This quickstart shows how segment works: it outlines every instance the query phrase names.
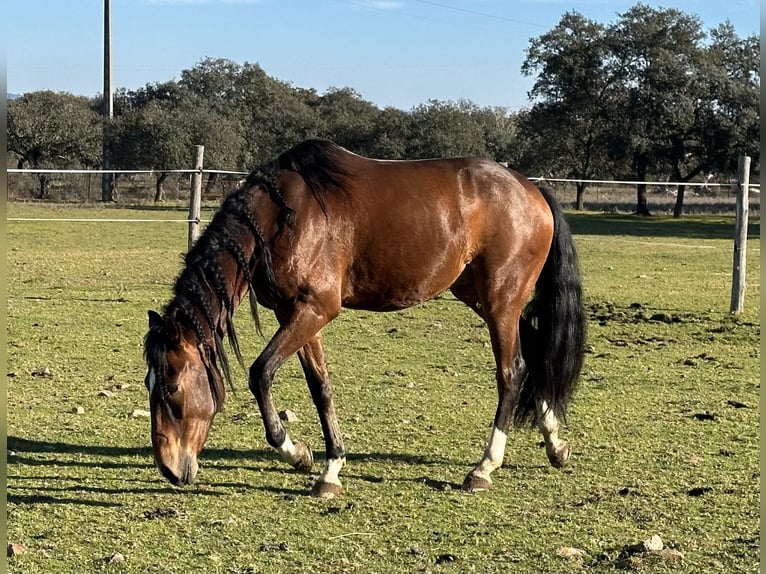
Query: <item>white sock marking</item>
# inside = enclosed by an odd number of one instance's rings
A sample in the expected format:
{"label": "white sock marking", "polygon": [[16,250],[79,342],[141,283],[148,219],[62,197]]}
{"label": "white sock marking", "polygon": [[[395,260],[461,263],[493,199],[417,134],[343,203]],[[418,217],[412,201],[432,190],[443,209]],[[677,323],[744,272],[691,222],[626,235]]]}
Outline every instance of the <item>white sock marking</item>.
{"label": "white sock marking", "polygon": [[485,452],[485,458],[488,458],[498,469],[502,464],[508,435],[494,426],[490,434]]}
{"label": "white sock marking", "polygon": [[553,441],[557,441],[558,426],[558,422],[552,409],[550,409],[546,401],[542,400],[539,404],[540,424],[540,428],[547,441],[550,437]]}
{"label": "white sock marking", "polygon": [[331,484],[341,485],[339,478],[339,473],[346,463],[345,457],[341,458],[334,458],[326,460],[325,466],[318,479],[318,482],[333,483]]}
{"label": "white sock marking", "polygon": [[280,454],[282,459],[286,462],[293,464],[297,459],[297,455],[295,446],[290,437],[286,433],[285,439],[281,446],[276,449]]}

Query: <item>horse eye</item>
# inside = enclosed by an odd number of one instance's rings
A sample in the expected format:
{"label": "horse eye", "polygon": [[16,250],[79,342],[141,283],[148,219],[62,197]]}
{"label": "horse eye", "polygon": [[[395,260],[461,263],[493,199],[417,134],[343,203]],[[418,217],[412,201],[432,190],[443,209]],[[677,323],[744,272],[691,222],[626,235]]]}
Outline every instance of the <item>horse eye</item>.
{"label": "horse eye", "polygon": [[169,384],[164,387],[164,388],[167,393],[171,395],[176,393],[178,391],[179,385],[177,384]]}

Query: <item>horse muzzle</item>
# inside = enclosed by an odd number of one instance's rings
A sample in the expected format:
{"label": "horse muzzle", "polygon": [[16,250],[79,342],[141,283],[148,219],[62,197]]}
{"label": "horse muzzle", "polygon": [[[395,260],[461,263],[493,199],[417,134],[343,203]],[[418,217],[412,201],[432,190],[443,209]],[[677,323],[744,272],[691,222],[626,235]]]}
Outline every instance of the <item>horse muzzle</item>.
{"label": "horse muzzle", "polygon": [[164,461],[156,460],[156,465],[161,474],[172,484],[178,487],[182,487],[193,483],[199,469],[195,454],[183,454],[167,464]]}

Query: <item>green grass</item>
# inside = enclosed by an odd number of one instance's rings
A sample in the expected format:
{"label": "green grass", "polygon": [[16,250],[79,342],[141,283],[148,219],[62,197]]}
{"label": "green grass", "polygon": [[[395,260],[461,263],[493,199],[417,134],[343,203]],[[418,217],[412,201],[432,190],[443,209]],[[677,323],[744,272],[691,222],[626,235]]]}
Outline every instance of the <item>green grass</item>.
{"label": "green grass", "polygon": [[[8,541],[24,545],[26,552],[8,560],[11,572],[689,572],[756,572],[759,546],[759,220],[751,218],[746,313],[729,316],[733,223],[730,217],[662,218],[569,214],[580,256],[589,315],[589,353],[563,436],[573,442],[573,460],[563,471],[549,467],[537,432],[521,428],[510,433],[504,467],[495,473],[493,491],[472,496],[460,492],[459,483],[481,454],[497,400],[487,331],[472,313],[448,296],[403,312],[384,314],[345,312],[324,331],[328,360],[349,458],[341,498],[329,501],[306,497],[311,477],[286,467],[267,446],[257,407],[239,367],[237,394],[230,393],[201,457],[202,468],[196,485],[179,491],[166,483],[152,466],[148,419],[130,417],[134,409],[147,409],[142,348],[148,309],[159,309],[167,300],[186,245],[186,226],[181,223],[100,223],[8,222]],[[294,409],[300,420],[289,424],[290,435],[312,444],[320,467],[323,456],[319,424],[296,360],[292,358],[276,376],[277,407]],[[183,210],[82,208],[10,204],[9,217],[184,218]],[[684,555],[680,560],[654,554],[630,554],[624,549],[655,534]],[[263,346],[244,309],[236,316],[246,358],[253,361]],[[562,545],[584,550],[583,557],[568,559],[556,555]],[[125,561],[108,562],[118,552]]]}

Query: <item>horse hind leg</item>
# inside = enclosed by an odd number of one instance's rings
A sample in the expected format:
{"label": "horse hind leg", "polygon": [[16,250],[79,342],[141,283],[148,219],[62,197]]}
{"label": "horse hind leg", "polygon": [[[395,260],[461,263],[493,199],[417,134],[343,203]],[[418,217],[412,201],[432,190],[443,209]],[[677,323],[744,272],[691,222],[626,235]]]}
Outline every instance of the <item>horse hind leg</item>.
{"label": "horse hind leg", "polygon": [[[543,397],[537,395],[534,400],[536,425],[543,436],[547,456],[551,465],[557,468],[562,468],[568,461],[571,452],[568,443],[560,439],[558,435],[559,427],[559,422],[551,403]],[[522,318],[520,325],[520,334],[522,341],[522,352],[526,354],[530,365],[540,365],[543,360],[539,353],[542,344],[538,339],[538,334],[526,318]],[[534,375],[532,371],[529,375],[530,380],[526,381],[526,385],[535,385]]]}
{"label": "horse hind leg", "polygon": [[463,489],[469,492],[490,490],[492,482],[490,474],[502,466],[508,432],[518,398],[520,386],[526,374],[526,368],[521,352],[518,328],[522,299],[510,301],[500,296],[500,292],[514,292],[507,287],[494,291],[495,297],[481,297],[474,283],[463,281],[451,287],[453,294],[486,320],[489,330],[496,362],[496,377],[498,393],[498,404],[492,426],[482,458],[466,477],[463,484]]}
{"label": "horse hind leg", "polygon": [[538,427],[544,439],[547,456],[551,465],[557,468],[562,468],[568,462],[571,452],[570,448],[567,442],[558,437],[559,422],[556,416],[545,400],[539,400],[536,404]]}

